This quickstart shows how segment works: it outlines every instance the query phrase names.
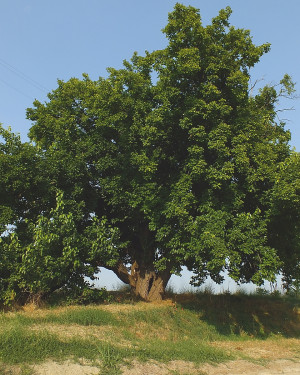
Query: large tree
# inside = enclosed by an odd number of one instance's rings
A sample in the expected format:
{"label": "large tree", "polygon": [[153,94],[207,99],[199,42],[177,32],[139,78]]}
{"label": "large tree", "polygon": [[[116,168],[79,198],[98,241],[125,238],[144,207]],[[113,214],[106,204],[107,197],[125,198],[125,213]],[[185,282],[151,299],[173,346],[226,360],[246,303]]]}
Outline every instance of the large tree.
{"label": "large tree", "polygon": [[[108,68],[109,77],[93,81],[85,74],[82,80],[73,78],[66,82],[60,81],[46,103],[35,102],[27,114],[33,122],[29,135],[40,157],[49,190],[40,196],[48,197],[48,212],[43,199],[39,214],[48,215],[53,206],[55,191],[62,191],[71,213],[76,232],[81,239],[82,255],[79,260],[96,270],[99,266],[111,269],[124,282],[130,285],[135,293],[146,300],[161,299],[171,274],[179,274],[184,265],[194,273],[192,282],[198,286],[209,276],[218,283],[222,281],[222,271],[226,270],[234,280],[259,284],[266,280],[273,280],[275,274],[282,270],[285,247],[275,241],[276,219],[281,211],[274,208],[279,192],[278,177],[291,153],[289,145],[290,135],[276,116],[276,108],[280,94],[291,94],[294,85],[286,75],[277,87],[267,86],[252,94],[249,71],[269,49],[269,44],[254,46],[248,30],[237,29],[229,25],[230,7],[220,11],[209,26],[203,26],[197,9],[176,4],[163,31],[168,39],[167,48],[140,56],[135,53],[130,62],[124,60],[124,68],[119,70]],[[287,250],[294,255],[298,251],[296,239]],[[290,240],[281,235],[281,243]]]}

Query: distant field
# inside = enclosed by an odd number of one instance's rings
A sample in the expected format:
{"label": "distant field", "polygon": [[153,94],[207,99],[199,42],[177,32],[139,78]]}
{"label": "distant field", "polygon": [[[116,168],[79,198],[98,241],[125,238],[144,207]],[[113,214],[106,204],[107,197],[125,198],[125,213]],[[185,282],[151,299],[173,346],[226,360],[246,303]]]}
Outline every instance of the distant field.
{"label": "distant field", "polygon": [[191,294],[173,295],[172,298],[159,304],[150,304],[125,300],[123,302],[99,305],[38,308],[34,305],[27,305],[20,311],[1,313],[0,318],[0,374],[41,374],[150,374],[216,374],[239,374],[244,373],[259,374],[268,369],[270,374],[276,374],[288,369],[294,374],[300,374],[300,308],[299,299],[265,296],[229,295],[204,294]]}

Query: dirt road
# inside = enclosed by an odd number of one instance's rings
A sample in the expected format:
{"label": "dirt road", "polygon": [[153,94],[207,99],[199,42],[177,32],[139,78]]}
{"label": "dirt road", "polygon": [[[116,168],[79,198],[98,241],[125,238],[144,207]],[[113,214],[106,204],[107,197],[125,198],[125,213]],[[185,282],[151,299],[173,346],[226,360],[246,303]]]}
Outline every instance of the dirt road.
{"label": "dirt road", "polygon": [[[283,374],[296,375],[300,375],[300,360],[282,360],[276,360],[264,365],[243,360],[232,361],[214,366],[210,364],[203,364],[198,367],[191,363],[180,361],[174,361],[167,364],[163,364],[152,361],[148,363],[143,363],[135,362],[132,367],[128,368],[122,367],[122,375],[169,375],[173,374],[192,375],[278,375]],[[48,362],[38,365],[33,366],[32,369],[36,375],[95,375],[99,375],[99,367],[76,364],[68,361],[63,363],[52,362]]]}

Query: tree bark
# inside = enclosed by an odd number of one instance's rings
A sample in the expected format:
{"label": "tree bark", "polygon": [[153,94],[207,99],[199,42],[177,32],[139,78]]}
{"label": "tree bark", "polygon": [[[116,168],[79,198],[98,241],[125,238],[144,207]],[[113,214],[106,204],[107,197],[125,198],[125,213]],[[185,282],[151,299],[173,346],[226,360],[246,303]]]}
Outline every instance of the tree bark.
{"label": "tree bark", "polygon": [[134,294],[144,300],[149,302],[162,300],[164,296],[166,287],[171,275],[169,270],[158,272],[154,270],[153,266],[140,266],[135,261],[131,267],[131,272],[129,273],[126,267],[122,264],[120,264],[115,268],[113,270],[120,279],[124,282],[130,285]]}

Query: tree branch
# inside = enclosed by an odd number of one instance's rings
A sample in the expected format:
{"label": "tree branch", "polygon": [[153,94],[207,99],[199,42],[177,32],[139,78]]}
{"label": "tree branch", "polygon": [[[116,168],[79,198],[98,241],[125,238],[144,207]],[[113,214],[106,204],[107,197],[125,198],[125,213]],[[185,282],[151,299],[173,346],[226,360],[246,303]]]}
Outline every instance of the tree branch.
{"label": "tree branch", "polygon": [[131,276],[128,271],[126,267],[122,262],[118,263],[116,267],[109,268],[117,275],[117,276],[120,280],[126,284],[130,284],[130,278]]}

